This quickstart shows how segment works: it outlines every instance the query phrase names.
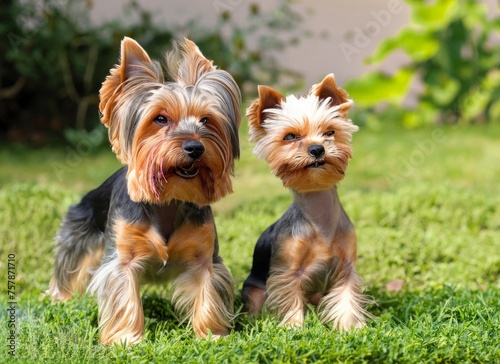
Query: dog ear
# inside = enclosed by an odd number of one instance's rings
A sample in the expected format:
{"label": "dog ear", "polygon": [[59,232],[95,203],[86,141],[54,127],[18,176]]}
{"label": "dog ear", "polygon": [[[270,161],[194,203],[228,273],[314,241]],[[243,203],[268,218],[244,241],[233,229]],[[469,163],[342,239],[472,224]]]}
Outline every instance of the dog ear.
{"label": "dog ear", "polygon": [[258,92],[259,96],[258,99],[254,100],[248,108],[246,114],[249,120],[249,126],[253,129],[253,133],[263,132],[262,124],[265,119],[264,110],[271,108],[280,108],[281,104],[285,97],[277,91],[267,86],[259,85],[258,88]]}
{"label": "dog ear", "polygon": [[309,90],[309,95],[314,95],[318,96],[320,100],[324,100],[330,98],[329,104],[332,106],[340,105],[339,111],[345,118],[350,110],[353,101],[349,99],[347,93],[341,88],[337,87],[333,73],[329,74],[318,84],[313,85],[310,91]]}
{"label": "dog ear", "polygon": [[195,43],[190,40],[185,38],[184,40],[178,43],[175,43],[174,48],[167,56],[168,71],[174,80],[187,86],[196,84],[203,74],[216,70],[216,68],[213,64],[213,62],[205,58]]}
{"label": "dog ear", "polygon": [[114,151],[122,162],[125,162],[124,157],[120,148],[119,133],[119,126],[120,122],[116,107],[118,100],[123,93],[125,83],[130,84],[130,89],[148,82],[159,82],[159,77],[151,60],[146,52],[136,41],[131,38],[125,37],[121,43],[121,55],[118,63],[110,72],[103,83],[99,92],[100,101],[99,106],[101,121],[109,130],[109,138]]}
{"label": "dog ear", "polygon": [[151,60],[145,51],[136,41],[131,38],[125,37],[121,43],[121,50],[120,63],[110,70],[110,74],[105,79],[99,92],[100,99],[99,108],[102,123],[109,128],[111,114],[116,102],[116,98],[121,94],[124,82],[131,78],[139,77],[143,79],[157,80],[157,76],[152,69],[152,64]]}
{"label": "dog ear", "polygon": [[132,38],[125,37],[122,41],[121,46],[121,55],[120,59],[121,63],[120,81],[123,82],[131,78],[136,78],[136,77],[156,79],[156,74],[151,72],[151,67],[152,61],[144,49]]}

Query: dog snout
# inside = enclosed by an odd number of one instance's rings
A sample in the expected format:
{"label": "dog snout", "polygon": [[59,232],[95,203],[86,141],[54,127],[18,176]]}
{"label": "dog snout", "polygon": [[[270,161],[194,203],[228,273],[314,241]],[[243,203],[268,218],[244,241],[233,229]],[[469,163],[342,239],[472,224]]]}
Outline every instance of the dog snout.
{"label": "dog snout", "polygon": [[308,147],[308,153],[313,157],[317,158],[323,156],[325,152],[325,150],[323,146],[315,144]]}
{"label": "dog snout", "polygon": [[204,145],[199,141],[195,140],[187,140],[185,141],[184,141],[182,146],[183,150],[187,155],[193,159],[199,159],[202,155],[204,153],[205,149]]}

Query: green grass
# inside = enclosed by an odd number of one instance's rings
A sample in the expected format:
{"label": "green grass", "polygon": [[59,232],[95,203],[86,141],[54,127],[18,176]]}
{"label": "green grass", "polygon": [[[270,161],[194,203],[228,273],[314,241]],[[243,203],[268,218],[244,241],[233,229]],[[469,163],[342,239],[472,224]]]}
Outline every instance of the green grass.
{"label": "green grass", "polygon": [[[358,269],[366,284],[366,290],[378,303],[368,309],[378,317],[364,329],[346,333],[338,333],[319,323],[314,313],[309,313],[303,330],[289,330],[277,327],[275,318],[265,316],[252,321],[242,314],[238,315],[233,332],[225,340],[213,341],[196,339],[187,325],[180,325],[168,298],[169,290],[148,287],[144,289],[146,328],[144,341],[130,348],[101,346],[98,342],[96,304],[91,296],[53,305],[44,294],[52,272],[53,239],[65,210],[87,190],[101,183],[119,165],[109,150],[95,150],[76,160],[70,149],[51,148],[34,150],[12,144],[0,150],[0,269],[4,280],[0,294],[1,323],[0,362],[115,363],[193,363],[198,362],[217,363],[388,362],[409,363],[432,362],[499,362],[500,262],[500,163],[500,126],[473,127],[409,130],[385,127],[380,130],[362,130],[354,136],[355,156],[340,190],[341,199],[357,229],[359,244]],[[242,158],[238,163],[234,194],[214,206],[221,244],[221,253],[234,277],[236,292],[249,271],[253,246],[260,233],[284,211],[290,202],[290,195],[268,171],[267,166],[253,157],[243,129]],[[14,359],[7,355],[7,259],[9,252],[16,255],[17,347]],[[388,291],[385,285],[397,279],[405,281],[401,291]],[[63,178],[58,177],[57,166],[65,165]]]}

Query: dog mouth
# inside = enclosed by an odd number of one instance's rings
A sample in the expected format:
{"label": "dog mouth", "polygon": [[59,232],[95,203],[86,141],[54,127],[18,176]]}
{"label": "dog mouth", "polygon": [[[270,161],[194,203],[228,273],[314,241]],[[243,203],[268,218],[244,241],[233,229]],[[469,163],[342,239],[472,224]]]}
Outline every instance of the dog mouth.
{"label": "dog mouth", "polygon": [[317,160],[312,163],[306,166],[306,168],[318,168],[323,166],[326,162],[323,160]]}
{"label": "dog mouth", "polygon": [[176,174],[181,177],[185,179],[190,179],[196,177],[198,173],[200,168],[199,165],[199,161],[194,161],[190,164],[182,167],[177,167],[175,171]]}

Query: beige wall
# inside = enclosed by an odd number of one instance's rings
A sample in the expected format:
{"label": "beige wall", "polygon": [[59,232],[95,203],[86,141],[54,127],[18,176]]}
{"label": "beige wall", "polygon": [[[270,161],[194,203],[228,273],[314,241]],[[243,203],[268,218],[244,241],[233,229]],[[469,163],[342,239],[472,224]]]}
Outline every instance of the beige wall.
{"label": "beige wall", "polygon": [[[304,17],[303,27],[311,30],[317,35],[312,38],[304,38],[297,47],[291,48],[279,56],[284,66],[301,72],[305,77],[307,86],[319,80],[330,72],[334,72],[340,85],[349,79],[360,75],[369,68],[363,61],[377,46],[382,39],[395,33],[410,20],[408,8],[403,0],[299,0],[294,6]],[[272,9],[279,0],[217,0],[199,1],[191,0],[141,0],[140,2],[145,9],[153,10],[157,17],[155,21],[167,24],[169,28],[184,26],[188,20],[194,20],[206,27],[216,23],[219,11],[229,10],[236,21],[245,22],[249,5],[257,2],[262,9]],[[128,0],[117,0],[112,2],[104,1],[96,1],[92,10],[92,17],[97,22],[118,17],[122,13],[121,8]],[[387,70],[393,69],[395,65],[405,61],[404,54],[394,54],[381,66]],[[485,0],[489,4],[491,11],[499,13],[495,0]],[[319,36],[327,33],[326,37]]]}

